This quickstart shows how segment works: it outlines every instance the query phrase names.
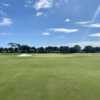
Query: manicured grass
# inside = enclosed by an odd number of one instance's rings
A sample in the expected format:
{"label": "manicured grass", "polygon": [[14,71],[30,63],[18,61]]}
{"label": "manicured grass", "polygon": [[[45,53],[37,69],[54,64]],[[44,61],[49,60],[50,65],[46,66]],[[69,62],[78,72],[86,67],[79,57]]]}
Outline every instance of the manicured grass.
{"label": "manicured grass", "polygon": [[15,55],[0,55],[0,100],[100,100],[100,58],[99,54],[87,54],[89,55],[83,54],[63,55],[50,54],[44,55],[34,55],[31,57],[18,57]]}

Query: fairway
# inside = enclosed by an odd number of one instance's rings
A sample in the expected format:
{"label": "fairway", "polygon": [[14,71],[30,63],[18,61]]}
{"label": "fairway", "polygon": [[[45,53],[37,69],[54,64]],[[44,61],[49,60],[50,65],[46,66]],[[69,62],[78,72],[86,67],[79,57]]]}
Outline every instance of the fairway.
{"label": "fairway", "polygon": [[0,100],[100,100],[100,54],[68,54],[64,55],[56,54],[34,54],[30,57],[19,57],[16,55],[2,55],[1,53],[0,58]]}

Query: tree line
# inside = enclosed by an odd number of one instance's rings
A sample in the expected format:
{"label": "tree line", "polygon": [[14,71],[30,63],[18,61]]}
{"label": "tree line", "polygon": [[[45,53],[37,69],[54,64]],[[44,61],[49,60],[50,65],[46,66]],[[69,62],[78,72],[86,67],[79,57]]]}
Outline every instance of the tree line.
{"label": "tree line", "polygon": [[100,53],[100,47],[86,46],[83,48],[80,47],[82,46],[76,45],[72,47],[66,46],[55,47],[57,46],[53,47],[55,46],[42,47],[38,47],[38,48],[26,45],[23,45],[15,43],[9,43],[8,45],[10,46],[6,48],[0,47],[0,53]]}

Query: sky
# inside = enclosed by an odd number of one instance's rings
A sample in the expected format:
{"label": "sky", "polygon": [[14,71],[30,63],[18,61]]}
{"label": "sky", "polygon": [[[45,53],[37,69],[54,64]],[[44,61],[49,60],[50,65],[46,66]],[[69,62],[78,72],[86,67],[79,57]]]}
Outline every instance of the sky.
{"label": "sky", "polygon": [[81,46],[90,45],[96,46],[100,46],[100,0],[0,0],[0,46],[7,46],[7,44],[11,42],[23,44],[26,44],[38,47],[41,46],[61,46],[59,45],[66,46],[70,46],[78,44]]}

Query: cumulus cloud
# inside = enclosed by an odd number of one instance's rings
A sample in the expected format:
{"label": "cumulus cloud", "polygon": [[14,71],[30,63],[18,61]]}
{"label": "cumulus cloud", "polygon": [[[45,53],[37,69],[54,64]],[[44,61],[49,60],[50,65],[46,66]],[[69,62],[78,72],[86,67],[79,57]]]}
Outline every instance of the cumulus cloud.
{"label": "cumulus cloud", "polygon": [[65,22],[70,22],[71,21],[68,17],[67,19],[66,17]]}
{"label": "cumulus cloud", "polygon": [[53,0],[40,0],[34,4],[34,8],[37,10],[50,8],[53,6]]}
{"label": "cumulus cloud", "polygon": [[45,32],[43,33],[42,34],[42,35],[47,36],[51,35],[50,34],[49,32]]}
{"label": "cumulus cloud", "polygon": [[38,14],[39,11],[43,11],[41,12],[45,13],[45,10],[48,10],[54,7],[54,8],[58,8],[59,7],[63,4],[69,3],[67,2],[70,0],[25,0],[25,2],[24,7],[27,8],[34,8]]}
{"label": "cumulus cloud", "polygon": [[41,16],[45,14],[42,12],[38,12],[37,11],[36,16]]}
{"label": "cumulus cloud", "polygon": [[50,30],[50,31],[57,32],[65,33],[69,33],[78,32],[80,30],[76,29],[72,29],[62,28],[53,28],[51,29]]}
{"label": "cumulus cloud", "polygon": [[0,24],[0,26],[11,26],[13,23],[11,18],[4,17],[1,21]]}
{"label": "cumulus cloud", "polygon": [[34,15],[38,16],[42,16],[46,13],[45,12],[44,10],[48,10],[48,9],[52,8],[55,0],[38,0],[34,1],[32,0],[29,0],[25,1],[24,7],[27,8],[34,8],[36,10],[36,14]]}

